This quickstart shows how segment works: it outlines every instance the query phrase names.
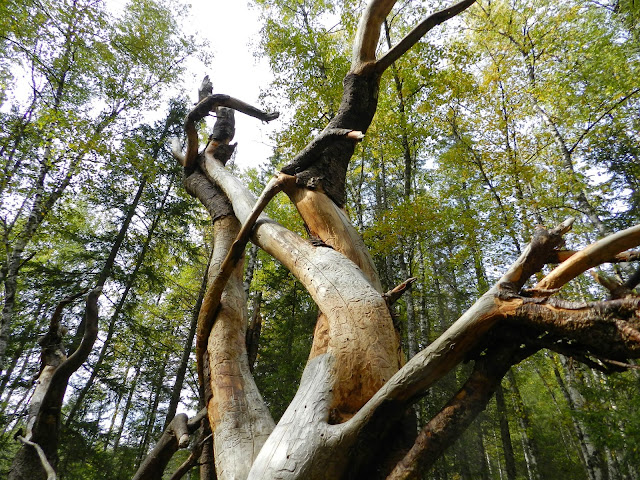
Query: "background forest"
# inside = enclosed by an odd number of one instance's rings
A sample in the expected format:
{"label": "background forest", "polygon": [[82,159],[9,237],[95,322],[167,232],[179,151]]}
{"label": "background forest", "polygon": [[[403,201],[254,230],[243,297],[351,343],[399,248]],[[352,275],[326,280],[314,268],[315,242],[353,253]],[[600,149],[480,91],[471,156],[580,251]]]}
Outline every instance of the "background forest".
{"label": "background forest", "polygon": [[[102,286],[99,336],[88,362],[71,379],[64,406],[59,475],[66,479],[127,479],[177,411],[198,410],[198,385],[192,343],[212,238],[206,213],[181,187],[182,171],[167,147],[170,137],[181,134],[184,115],[194,100],[195,86],[182,80],[187,57],[207,54],[207,46],[182,28],[184,15],[167,1],[135,0],[116,14],[101,0],[12,0],[0,2],[0,268],[2,312],[0,327],[0,475],[3,479],[19,446],[13,436],[23,426],[39,367],[40,339],[59,301],[84,289]],[[409,358],[445,330],[494,282],[528,242],[536,225],[554,226],[569,216],[578,217],[567,248],[576,248],[640,222],[640,10],[637,0],[512,0],[482,1],[414,47],[383,76],[378,112],[348,172],[348,210],[372,254],[386,290],[413,276],[418,280],[395,308]],[[636,409],[640,370],[608,376],[554,353],[541,352],[511,370],[488,408],[436,465],[435,479],[632,479],[640,476],[640,417]],[[263,106],[285,113],[273,140],[277,147],[261,166],[240,173],[255,193],[336,114],[361,2],[353,0],[253,0],[265,23],[255,53],[268,59],[274,78],[263,90]],[[293,396],[309,352],[317,312],[313,301],[287,270],[257,248],[249,248],[245,273],[250,315],[263,326],[253,375],[277,421]],[[385,23],[381,51],[397,41],[414,22],[437,7],[436,2],[402,1]],[[455,372],[437,384],[415,409],[419,420],[430,418],[456,390],[464,372]],[[267,209],[270,216],[293,230],[305,231],[292,206],[278,196]],[[565,299],[588,300],[603,295],[600,285],[582,278],[565,287]],[[70,350],[80,341],[75,334],[85,309],[80,299],[63,312]]]}

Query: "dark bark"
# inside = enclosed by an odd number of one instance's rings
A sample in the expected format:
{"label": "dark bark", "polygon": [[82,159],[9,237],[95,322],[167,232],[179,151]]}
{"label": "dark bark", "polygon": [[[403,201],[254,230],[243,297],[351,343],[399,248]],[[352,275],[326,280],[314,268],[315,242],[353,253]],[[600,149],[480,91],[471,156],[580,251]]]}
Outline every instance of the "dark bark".
{"label": "dark bark", "polygon": [[389,479],[404,479],[419,478],[420,473],[429,470],[448,446],[454,443],[481,411],[485,408],[510,366],[533,353],[531,349],[519,350],[511,345],[490,353],[476,361],[473,371],[463,386],[447,404],[421,431],[414,445],[407,455],[398,464]]}
{"label": "dark bark", "polygon": [[[355,149],[355,140],[342,135],[326,143],[322,140],[311,144],[309,149],[280,170],[284,173],[296,176],[299,184],[311,189],[321,188],[338,206],[343,207],[346,201],[345,190],[347,168]],[[325,133],[335,129],[366,133],[376,111],[380,76],[376,71],[361,75],[350,73],[345,77],[342,100],[338,112],[325,129]]]}
{"label": "dark bark", "polygon": [[249,368],[251,372],[253,372],[257,358],[259,342],[262,325],[262,316],[260,312],[262,297],[262,292],[258,292],[255,296],[252,303],[252,316],[246,332],[246,344]]}

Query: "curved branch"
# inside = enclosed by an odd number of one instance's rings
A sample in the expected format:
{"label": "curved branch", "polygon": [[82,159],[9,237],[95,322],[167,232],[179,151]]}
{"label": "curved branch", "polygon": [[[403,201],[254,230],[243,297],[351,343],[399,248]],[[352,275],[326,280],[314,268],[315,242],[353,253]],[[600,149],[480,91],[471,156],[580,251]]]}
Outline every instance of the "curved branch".
{"label": "curved branch", "polygon": [[[225,258],[216,277],[208,288],[199,314],[196,339],[196,356],[199,360],[198,374],[202,382],[202,355],[206,348],[210,333],[213,327],[223,292],[232,273],[241,259],[254,227],[262,212],[272,198],[284,188],[285,184],[296,181],[294,177],[285,174],[281,174],[272,178],[263,191],[243,225]],[[213,157],[211,152],[207,151],[204,155]]]}
{"label": "curved branch", "polygon": [[366,66],[375,63],[376,59],[375,53],[379,38],[382,24],[389,13],[395,4],[397,0],[372,0],[368,5],[366,9],[361,16],[359,25],[353,45],[351,73],[362,73]]}
{"label": "curved branch", "polygon": [[[85,317],[85,329],[83,337],[80,344],[74,353],[69,357],[56,369],[51,378],[49,387],[44,395],[38,416],[40,418],[44,413],[50,410],[59,411],[66,386],[71,375],[80,368],[89,355],[97,337],[98,331],[98,310],[97,301],[103,289],[99,287],[92,290],[87,297]],[[38,419],[35,424],[46,429],[46,425],[41,425]]]}
{"label": "curved branch", "polygon": [[431,15],[425,19],[408,34],[397,44],[383,55],[376,63],[376,70],[380,73],[384,72],[388,67],[402,56],[426,34],[432,29],[457,15],[472,5],[477,0],[463,0],[447,8],[439,11]]}
{"label": "curved branch", "polygon": [[242,101],[224,94],[212,94],[201,100],[185,118],[184,126],[187,137],[187,146],[183,165],[186,169],[192,167],[194,161],[197,156],[199,144],[196,123],[207,116],[209,113],[219,107],[227,107],[266,122],[271,121],[279,117],[279,112],[265,112]]}
{"label": "curved branch", "polygon": [[620,253],[640,245],[640,224],[612,235],[610,235],[598,241],[575,254],[551,272],[529,291],[535,296],[537,291],[538,296],[548,296],[548,291],[555,291],[577,276],[589,269],[606,262]]}
{"label": "curved branch", "polygon": [[[97,301],[102,292],[102,288],[96,288],[91,291],[87,297],[85,317],[86,319],[85,331],[81,343],[74,353],[63,363],[58,368],[52,377],[51,384],[56,385],[68,381],[69,377],[82,365],[89,355],[97,337],[98,331],[98,310]],[[45,404],[49,391],[43,402]]]}
{"label": "curved branch", "polygon": [[177,450],[188,446],[188,435],[196,431],[199,427],[202,420],[206,418],[207,412],[206,408],[202,408],[194,417],[187,421],[185,414],[176,415],[158,441],[156,445],[141,463],[132,480],[150,480],[161,478],[166,467],[169,461]]}

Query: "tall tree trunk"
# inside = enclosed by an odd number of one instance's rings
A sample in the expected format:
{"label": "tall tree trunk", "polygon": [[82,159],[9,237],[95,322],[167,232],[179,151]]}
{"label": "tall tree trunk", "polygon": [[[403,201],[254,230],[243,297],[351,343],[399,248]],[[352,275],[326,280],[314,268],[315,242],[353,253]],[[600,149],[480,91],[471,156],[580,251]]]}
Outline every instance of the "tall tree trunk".
{"label": "tall tree trunk", "polygon": [[131,384],[128,389],[128,394],[124,409],[122,413],[122,416],[116,437],[114,441],[113,451],[114,456],[118,450],[122,437],[133,401],[133,396],[136,390],[137,385],[139,377],[141,370],[139,364],[134,364],[134,368],[135,372]]}
{"label": "tall tree trunk", "polygon": [[527,467],[530,480],[541,480],[538,466],[539,464],[539,458],[538,449],[532,435],[530,417],[519,390],[513,370],[509,370],[507,374],[516,412],[517,420],[521,430],[523,447]]}
{"label": "tall tree trunk", "polygon": [[507,411],[506,409],[502,384],[497,389],[495,394],[500,430],[502,444],[505,461],[507,480],[516,480],[516,466],[512,443],[509,428]]}
{"label": "tall tree trunk", "polygon": [[153,435],[156,422],[158,407],[163,391],[166,368],[167,362],[169,358],[169,352],[166,352],[159,368],[155,373],[153,380],[152,389],[147,410],[145,417],[147,420],[142,438],[139,444],[136,465],[139,466],[146,453]]}
{"label": "tall tree trunk", "polygon": [[[602,462],[599,456],[598,450],[594,444],[585,426],[575,414],[574,412],[579,412],[584,406],[585,401],[584,398],[575,385],[576,379],[568,365],[566,357],[559,355],[560,368],[557,364],[554,364],[554,372],[561,390],[570,408],[572,420],[580,448],[584,466],[589,480],[602,480],[606,478],[602,466]],[[560,367],[564,371],[564,375],[561,374]]]}
{"label": "tall tree trunk", "polygon": [[180,362],[176,373],[176,377],[172,388],[171,395],[163,429],[166,430],[169,424],[176,414],[178,404],[180,400],[185,377],[196,332],[198,316],[203,300],[207,285],[209,262],[205,269],[195,305],[191,315],[191,320],[190,327],[184,346]]}
{"label": "tall tree trunk", "polygon": [[[165,215],[164,206],[173,187],[173,176],[163,196],[160,206],[157,210],[148,232],[141,250],[137,257],[135,265],[127,280],[124,290],[110,318],[106,336],[90,375],[77,397],[65,421],[67,427],[73,422],[96,379],[106,358],[122,312],[125,307],[130,292],[135,285],[139,271],[143,265],[149,248],[161,219]],[[109,256],[97,280],[104,282],[111,272],[115,258],[121,246],[136,210],[147,181],[143,179],[139,186],[126,218],[113,245]]]}

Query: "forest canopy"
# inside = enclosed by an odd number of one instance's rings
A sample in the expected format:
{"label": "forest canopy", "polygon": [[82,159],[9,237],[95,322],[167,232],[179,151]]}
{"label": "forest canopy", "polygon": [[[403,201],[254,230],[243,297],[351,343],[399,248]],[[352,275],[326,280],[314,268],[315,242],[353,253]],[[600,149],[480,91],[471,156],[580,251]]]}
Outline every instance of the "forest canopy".
{"label": "forest canopy", "polygon": [[[187,28],[187,9],[162,0],[131,0],[117,13],[103,0],[11,0],[0,3],[0,301],[0,477],[44,479],[47,464],[64,479],[182,478],[251,478],[626,479],[640,476],[640,420],[635,407],[639,384],[640,326],[640,9],[635,1],[540,0],[433,2],[298,0],[251,0],[263,27],[252,48],[270,65],[272,79],[255,79],[263,91],[257,107],[215,90],[216,76],[235,76],[234,68],[209,73],[199,90],[185,71],[189,57],[208,58],[210,46]],[[234,166],[234,115],[275,124],[272,155],[246,171]]]}

